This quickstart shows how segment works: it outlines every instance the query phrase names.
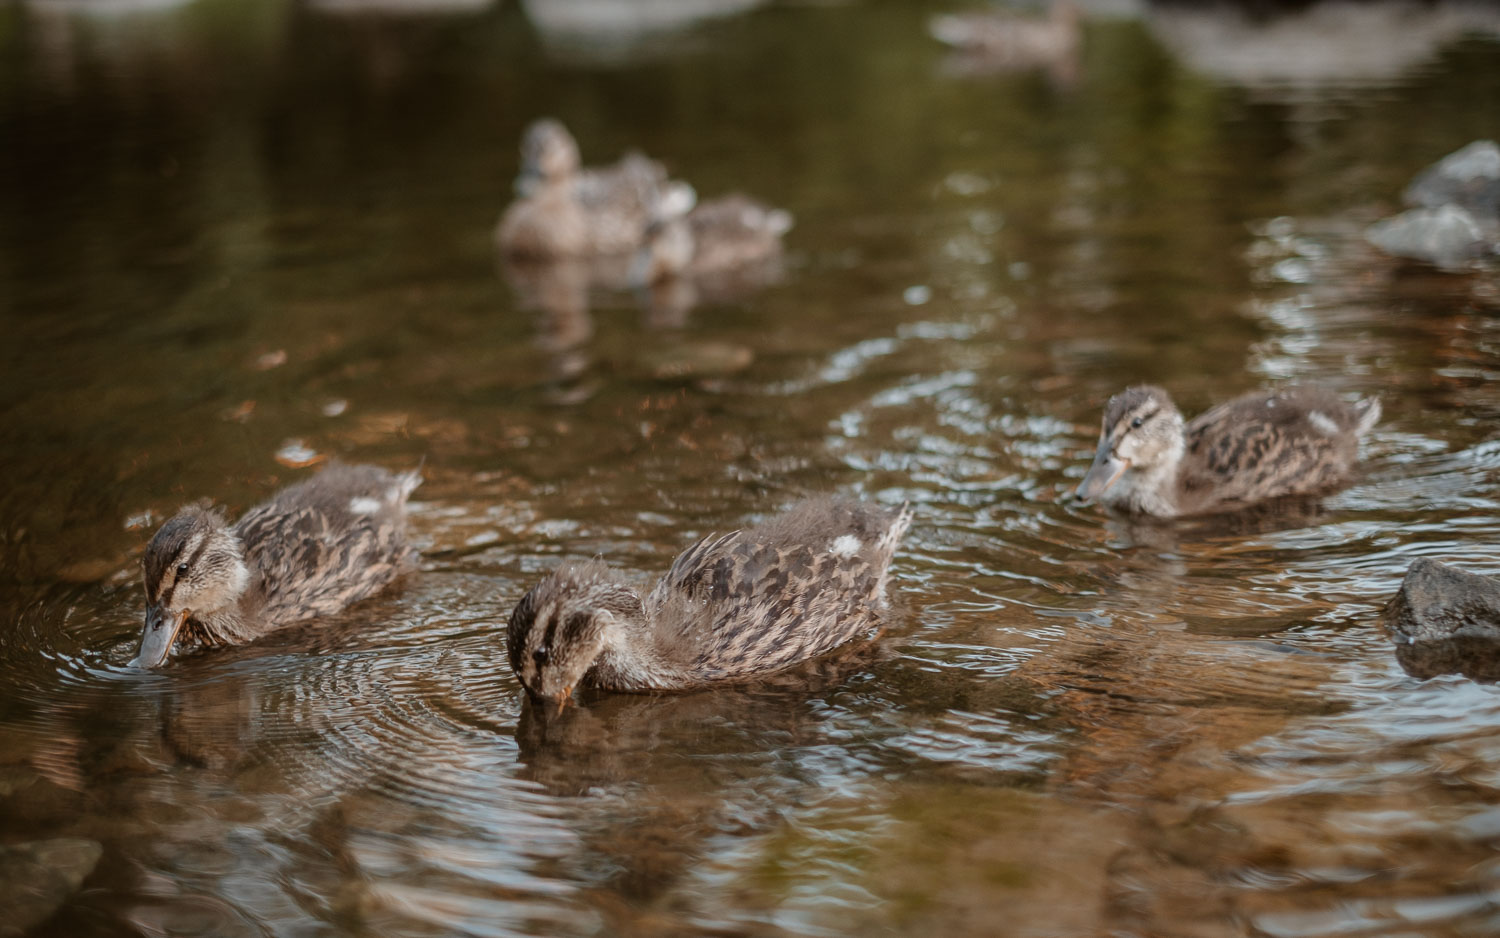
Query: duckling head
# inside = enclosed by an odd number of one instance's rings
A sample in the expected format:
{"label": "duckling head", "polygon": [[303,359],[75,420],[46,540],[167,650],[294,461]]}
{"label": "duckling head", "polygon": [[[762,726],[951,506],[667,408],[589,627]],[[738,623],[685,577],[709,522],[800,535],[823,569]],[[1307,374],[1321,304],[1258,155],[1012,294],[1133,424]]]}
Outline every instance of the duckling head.
{"label": "duckling head", "polygon": [[518,195],[528,195],[543,183],[564,180],[578,171],[581,160],[576,140],[562,123],[552,118],[545,118],[532,123],[524,133],[521,145],[521,170],[517,182]]}
{"label": "duckling head", "polygon": [[1143,385],[1132,387],[1112,397],[1106,405],[1097,452],[1089,471],[1077,489],[1077,496],[1085,502],[1099,497],[1108,502],[1124,503],[1140,490],[1154,491],[1172,478],[1184,452],[1184,420],[1166,391],[1159,387]]}
{"label": "duckling head", "polygon": [[148,605],[139,652],[131,665],[146,668],[156,667],[165,661],[182,629],[190,619],[201,621],[235,605],[247,588],[250,578],[240,541],[230,529],[221,511],[204,504],[189,505],[162,525],[147,546],[142,562]]}
{"label": "duckling head", "polygon": [[534,701],[554,702],[559,712],[603,651],[620,637],[621,631],[643,617],[643,606],[637,593],[614,577],[601,561],[591,561],[585,564],[565,565],[541,581],[521,599],[510,616],[506,641],[511,666]]}

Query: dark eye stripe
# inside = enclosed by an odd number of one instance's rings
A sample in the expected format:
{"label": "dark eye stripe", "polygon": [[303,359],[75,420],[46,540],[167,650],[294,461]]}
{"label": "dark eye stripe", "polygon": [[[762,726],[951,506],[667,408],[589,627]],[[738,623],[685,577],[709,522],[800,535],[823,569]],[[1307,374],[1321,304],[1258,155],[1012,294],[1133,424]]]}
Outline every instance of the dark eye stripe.
{"label": "dark eye stripe", "polygon": [[[1159,412],[1159,408],[1155,408],[1147,412],[1136,415],[1135,419],[1139,419],[1142,424],[1149,420]],[[1131,426],[1129,420],[1121,422],[1125,423],[1127,433]]]}
{"label": "dark eye stripe", "polygon": [[549,650],[553,647],[557,631],[560,625],[560,616],[555,608],[550,611],[547,626],[543,634],[543,637],[538,649],[544,648]]}
{"label": "dark eye stripe", "polygon": [[187,539],[185,538],[178,542],[160,567],[160,574],[153,579],[148,585],[148,600],[154,602],[156,592],[159,588],[168,570],[172,569],[176,560],[187,546]]}
{"label": "dark eye stripe", "polygon": [[[209,539],[205,537],[186,563],[190,568],[197,562],[208,546]],[[170,603],[171,598],[180,580],[174,577],[174,582],[160,601],[164,605]],[[181,548],[173,556],[173,560],[181,552]],[[172,569],[170,562],[165,569]]]}

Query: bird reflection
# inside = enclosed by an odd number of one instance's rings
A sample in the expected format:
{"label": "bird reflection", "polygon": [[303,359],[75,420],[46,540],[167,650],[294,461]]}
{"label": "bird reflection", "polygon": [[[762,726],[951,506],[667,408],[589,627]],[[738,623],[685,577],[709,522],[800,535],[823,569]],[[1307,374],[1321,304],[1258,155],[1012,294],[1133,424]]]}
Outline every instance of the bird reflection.
{"label": "bird reflection", "polygon": [[1141,547],[1161,551],[1174,551],[1186,542],[1198,542],[1224,538],[1240,538],[1314,526],[1331,518],[1334,514],[1324,507],[1320,496],[1289,496],[1262,502],[1231,512],[1172,519],[1160,519],[1112,514],[1105,527],[1113,539],[1128,547]]}
{"label": "bird reflection", "polygon": [[666,695],[626,694],[580,688],[572,705],[560,711],[527,699],[515,730],[523,769],[522,776],[561,796],[580,795],[598,787],[642,780],[679,752],[739,750],[758,752],[776,749],[815,733],[817,721],[808,698],[833,690],[857,673],[868,669],[891,654],[879,640],[856,643],[750,684],[701,693]]}
{"label": "bird reflection", "polygon": [[[630,256],[600,256],[544,260],[499,259],[499,273],[516,295],[518,308],[533,315],[536,346],[544,356],[549,394],[554,403],[571,404],[586,400],[596,392],[595,361],[589,350],[595,334],[592,310],[600,297],[632,295],[640,305],[644,328],[653,332],[675,332],[687,327],[692,311],[700,305],[732,303],[781,278],[780,257],[773,257],[734,271],[718,272],[700,277],[670,277],[646,285],[632,284]],[[642,363],[655,372],[716,372],[750,360],[749,350],[735,345],[730,366],[716,361],[715,353],[722,355],[720,346],[710,343],[701,348],[689,344],[682,349],[671,343],[653,343],[643,350]],[[663,367],[655,359],[674,354],[690,356],[686,365],[673,359],[676,370]]]}
{"label": "bird reflection", "polygon": [[1058,86],[1070,86],[1077,82],[1082,30],[1078,11],[1072,0],[1052,0],[1045,17],[1016,12],[1002,7],[981,11],[934,16],[929,25],[929,34],[953,50],[943,64],[944,71],[955,76],[974,77],[1045,69]]}
{"label": "bird reflection", "polygon": [[[599,807],[599,821],[584,832],[581,853],[601,875],[592,888],[611,934],[654,934],[662,902],[670,901],[709,849],[710,838],[750,832],[775,823],[776,811],[761,804],[754,773],[746,773],[743,763],[779,759],[778,753],[822,741],[824,717],[808,698],[830,691],[889,654],[880,642],[859,643],[750,685],[684,695],[640,695],[581,690],[574,705],[560,712],[527,700],[515,730],[521,760],[518,777],[541,785],[551,795],[563,798],[590,797]],[[611,791],[624,790],[624,812],[612,809]]]}
{"label": "bird reflection", "polygon": [[577,402],[592,395],[594,389],[583,381],[592,363],[586,348],[595,331],[589,309],[589,292],[596,280],[605,281],[611,273],[606,267],[610,259],[572,258],[528,261],[501,258],[500,273],[516,294],[519,308],[532,314],[536,332],[535,342],[545,357],[547,381],[559,403]]}

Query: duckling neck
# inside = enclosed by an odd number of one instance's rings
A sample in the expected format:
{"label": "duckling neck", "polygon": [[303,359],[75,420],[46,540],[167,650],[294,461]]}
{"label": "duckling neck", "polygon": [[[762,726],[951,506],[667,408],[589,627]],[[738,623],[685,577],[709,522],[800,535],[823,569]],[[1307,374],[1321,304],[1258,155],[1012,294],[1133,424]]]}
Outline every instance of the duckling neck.
{"label": "duckling neck", "polygon": [[193,615],[193,621],[197,626],[198,637],[208,644],[215,645],[236,645],[245,643],[256,637],[258,631],[255,627],[255,621],[242,607],[244,603],[237,603],[211,613]]}
{"label": "duckling neck", "polygon": [[604,644],[592,670],[593,682],[616,690],[637,691],[679,689],[691,683],[688,677],[659,647],[656,624],[649,611],[643,609],[636,615],[618,616],[610,628],[606,630]]}
{"label": "duckling neck", "polygon": [[1114,488],[1118,490],[1113,500],[1117,506],[1130,511],[1162,517],[1170,517],[1179,514],[1178,494],[1179,490],[1178,479],[1179,471],[1185,447],[1180,437],[1158,460],[1145,467],[1128,469]]}

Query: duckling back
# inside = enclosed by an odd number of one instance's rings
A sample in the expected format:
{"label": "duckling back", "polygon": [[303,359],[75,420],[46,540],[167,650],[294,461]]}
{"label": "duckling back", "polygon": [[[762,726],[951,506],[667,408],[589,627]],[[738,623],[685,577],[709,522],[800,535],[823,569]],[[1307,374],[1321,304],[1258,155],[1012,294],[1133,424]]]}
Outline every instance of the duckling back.
{"label": "duckling back", "polygon": [[688,219],[696,246],[691,267],[693,274],[704,275],[740,268],[772,257],[781,251],[781,238],[793,226],[792,216],[785,210],[772,208],[744,195],[735,193],[710,200],[699,205],[689,213]]}
{"label": "duckling back", "polygon": [[630,152],[610,167],[584,169],[577,179],[575,194],[588,227],[591,251],[598,254],[624,254],[640,249],[655,208],[668,181],[667,172],[661,163],[637,152]]}
{"label": "duckling back", "polygon": [[1324,388],[1300,387],[1273,393],[1256,392],[1228,401],[1194,418],[1184,429],[1186,447],[1178,478],[1180,514],[1199,513],[1285,496],[1318,494],[1345,484],[1354,472],[1360,441],[1377,422],[1382,411],[1378,399],[1372,398],[1349,404]]}
{"label": "duckling back", "polygon": [[253,618],[264,630],[315,616],[335,613],[381,589],[412,565],[416,551],[406,543],[406,501],[421,481],[419,472],[393,473],[377,466],[332,464],[312,478],[282,490],[271,499],[247,512],[232,528],[242,542],[253,579],[247,601],[255,606]]}
{"label": "duckling back", "polygon": [[825,653],[880,623],[890,561],[911,517],[908,509],[895,512],[850,498],[822,498],[806,501],[756,527],[726,535],[705,537],[682,554],[646,599],[654,620],[658,652],[678,660],[684,673],[702,684],[770,672]]}

